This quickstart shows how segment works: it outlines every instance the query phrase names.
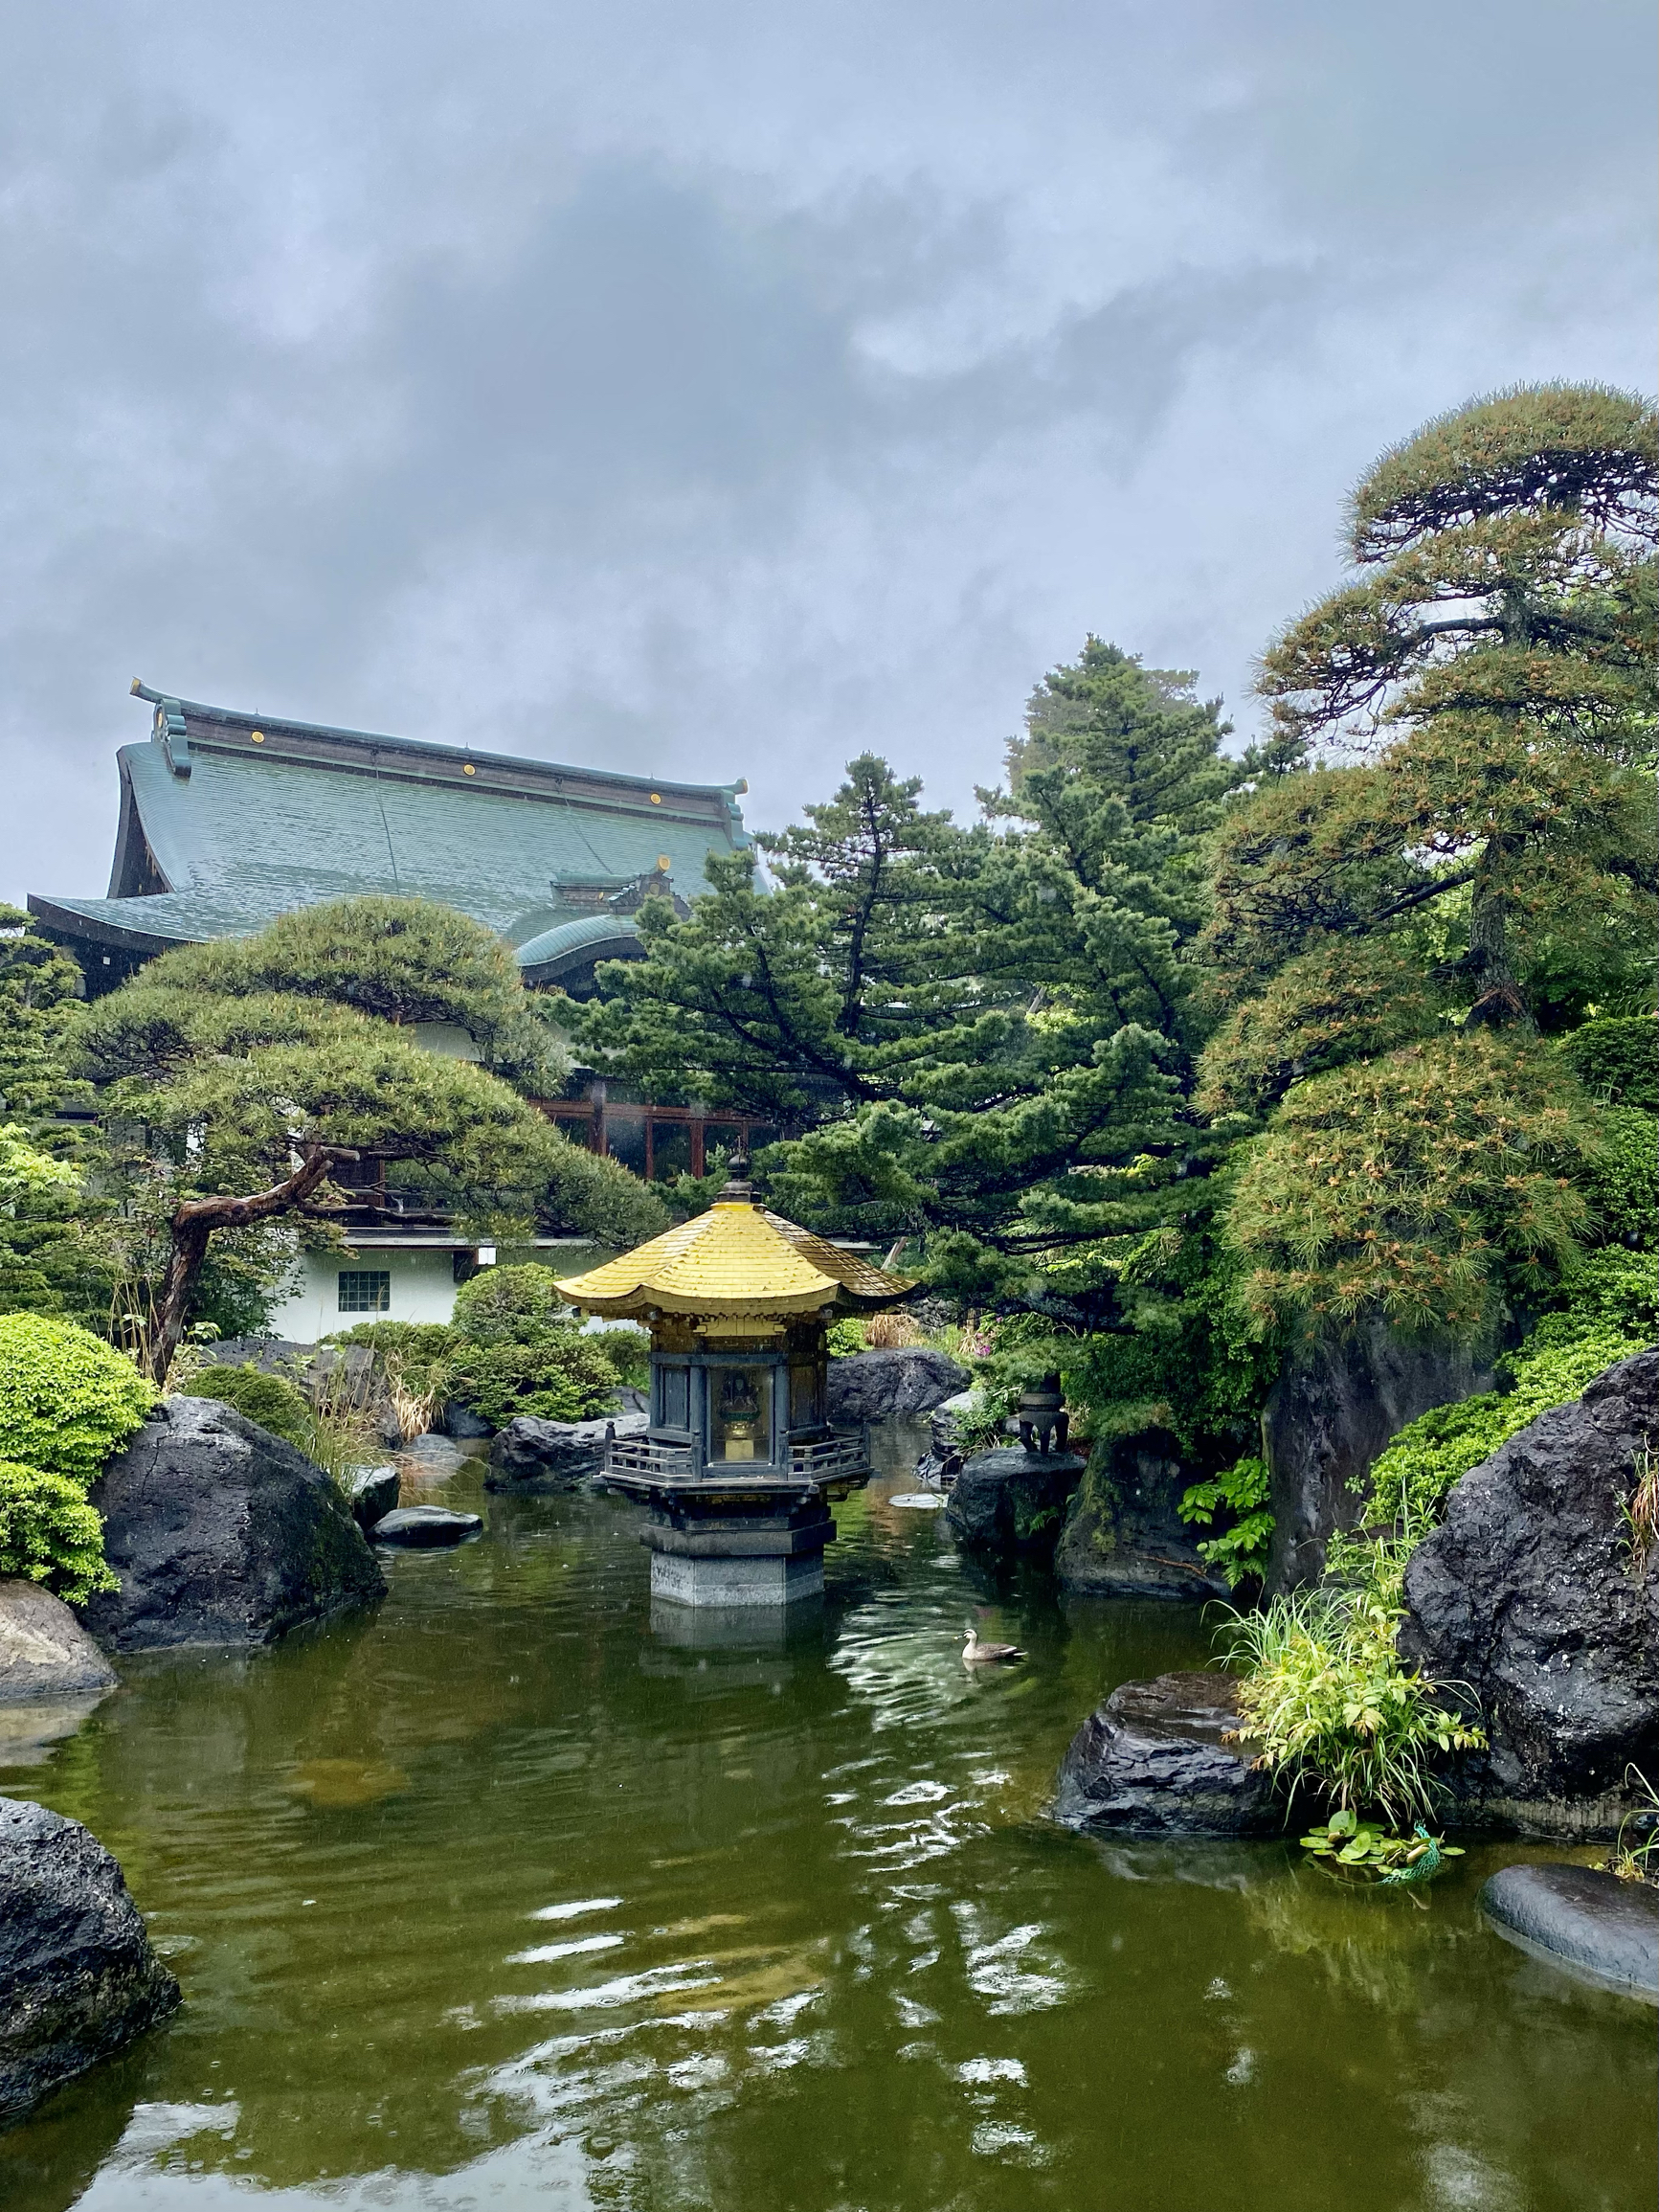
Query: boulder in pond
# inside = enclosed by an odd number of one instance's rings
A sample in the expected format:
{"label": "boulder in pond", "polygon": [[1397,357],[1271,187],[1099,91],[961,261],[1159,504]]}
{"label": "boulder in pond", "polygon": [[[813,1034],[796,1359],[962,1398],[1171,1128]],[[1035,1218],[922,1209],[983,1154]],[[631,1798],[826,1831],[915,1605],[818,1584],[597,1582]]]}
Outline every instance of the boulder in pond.
{"label": "boulder in pond", "polygon": [[435,1433],[426,1433],[395,1444],[395,1456],[403,1471],[415,1479],[439,1480],[447,1479],[459,1472],[463,1462],[463,1456],[456,1442],[448,1436]]}
{"label": "boulder in pond", "polygon": [[1198,1603],[1230,1595],[1225,1580],[1198,1553],[1199,1533],[1179,1519],[1178,1503],[1187,1486],[1199,1478],[1183,1457],[1179,1441],[1166,1430],[1151,1428],[1110,1439],[1095,1447],[1088,1480],[1074,1496],[1056,1551],[1055,1571],[1065,1590],[1091,1596],[1144,1597]]}
{"label": "boulder in pond", "polygon": [[607,1437],[643,1436],[649,1425],[643,1412],[575,1422],[559,1422],[527,1415],[516,1416],[492,1441],[485,1488],[494,1491],[549,1491],[572,1488],[603,1473]]}
{"label": "boulder in pond", "polygon": [[1069,1497],[1082,1478],[1086,1462],[1074,1455],[1060,1453],[1039,1454],[1013,1447],[977,1455],[961,1465],[951,1491],[946,1520],[958,1541],[972,1549],[1004,1551],[1051,1549],[1060,1534]]}
{"label": "boulder in pond", "polygon": [[1626,1510],[1659,1420],[1659,1351],[1646,1351],[1604,1371],[1576,1402],[1542,1413],[1453,1486],[1443,1524],[1413,1552],[1404,1577],[1407,1611],[1397,1638],[1402,1655],[1481,1716],[1491,1747],[1484,1758],[1464,1762],[1457,1785],[1470,1810],[1540,1833],[1598,1833],[1616,1827],[1625,1770],[1632,1762],[1659,1782],[1659,1546],[1643,1558],[1631,1551]]}
{"label": "boulder in pond", "polygon": [[1255,1837],[1282,1832],[1285,1809],[1268,1773],[1253,1766],[1248,1750],[1223,1740],[1239,1724],[1236,1682],[1219,1673],[1195,1670],[1120,1684],[1076,1732],[1059,1772],[1054,1815],[1064,1825],[1104,1835]]}
{"label": "boulder in pond", "polygon": [[0,1797],[0,2124],[19,2117],[46,2092],[121,2048],[169,2014],[180,2002],[179,1985],[153,1952],[118,1863],[83,1826],[34,1803]]}
{"label": "boulder in pond", "polygon": [[84,1698],[113,1686],[117,1679],[104,1655],[64,1601],[25,1578],[0,1578],[0,1704],[34,1704],[62,1697]]}
{"label": "boulder in pond", "polygon": [[491,1424],[476,1411],[458,1401],[451,1400],[444,1405],[439,1425],[446,1435],[456,1440],[474,1440],[487,1438],[495,1433]]}
{"label": "boulder in pond", "polygon": [[299,1625],[384,1596],[386,1583],[337,1483],[297,1450],[218,1401],[178,1396],[162,1401],[126,1449],[111,1460],[89,1495],[104,1518],[106,1557],[122,1587],[93,1597],[83,1611],[85,1626],[105,1648],[121,1651],[195,1644],[262,1645]]}
{"label": "boulder in pond", "polygon": [[395,1465],[357,1466],[349,1472],[343,1485],[351,1511],[360,1527],[370,1531],[382,1517],[398,1505],[402,1479]]}
{"label": "boulder in pond", "polygon": [[1503,1869],[1486,1883],[1479,1897],[1482,1909],[1504,1933],[1520,1939],[1526,1950],[1544,1952],[1609,1986],[1659,1999],[1659,1890],[1645,1883],[1622,1880],[1606,1871],[1566,1863],[1515,1865]]}
{"label": "boulder in pond", "polygon": [[967,1372],[938,1349],[926,1345],[867,1351],[829,1362],[827,1383],[827,1419],[835,1426],[853,1427],[898,1417],[925,1415],[966,1388],[970,1380]]}
{"label": "boulder in pond", "polygon": [[426,1505],[398,1508],[385,1515],[375,1524],[372,1533],[373,1544],[424,1548],[455,1546],[481,1532],[483,1524],[480,1515]]}

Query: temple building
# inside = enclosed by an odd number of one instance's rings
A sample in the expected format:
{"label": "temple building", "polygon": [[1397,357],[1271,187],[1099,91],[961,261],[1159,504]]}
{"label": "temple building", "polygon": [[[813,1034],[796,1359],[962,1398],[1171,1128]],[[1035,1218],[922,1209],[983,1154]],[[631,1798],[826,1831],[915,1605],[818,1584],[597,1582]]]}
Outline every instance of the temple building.
{"label": "temple building", "polygon": [[[286,911],[370,892],[426,898],[453,907],[496,930],[513,949],[527,986],[592,996],[598,963],[641,955],[634,915],[645,896],[668,896],[681,914],[703,882],[706,857],[748,847],[740,802],[748,784],[687,784],[565,766],[453,745],[380,735],[169,697],[135,680],[131,691],[153,709],[148,739],[119,749],[120,818],[107,893],[100,898],[32,892],[27,903],[43,931],[77,956],[91,997],[114,988],[150,959],[173,946],[255,934]],[[413,1211],[399,1200],[393,1162],[361,1162],[361,1201],[346,1224],[354,1253],[307,1254],[303,1286],[272,1320],[280,1332],[306,1340],[376,1314],[414,1320],[447,1319],[455,1286],[482,1257],[443,1217]],[[704,1171],[707,1149],[763,1142],[768,1133],[746,1117],[649,1103],[594,1070],[579,1070],[564,1097],[540,1102],[571,1137],[647,1176]],[[433,1048],[471,1057],[471,1040],[460,1030],[422,1037]],[[568,1240],[547,1240],[549,1259],[576,1256]]]}

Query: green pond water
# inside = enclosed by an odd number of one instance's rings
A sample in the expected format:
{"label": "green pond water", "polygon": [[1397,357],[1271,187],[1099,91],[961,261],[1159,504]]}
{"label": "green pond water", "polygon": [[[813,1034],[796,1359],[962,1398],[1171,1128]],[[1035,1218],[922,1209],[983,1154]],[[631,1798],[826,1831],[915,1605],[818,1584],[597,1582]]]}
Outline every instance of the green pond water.
{"label": "green pond water", "polygon": [[[593,1499],[485,1500],[486,1536],[456,1553],[395,1556],[382,1610],[253,1656],[196,1653],[140,1660],[78,1731],[0,1780],[86,1822],[117,1855],[186,1996],[172,2022],[0,2138],[4,2212],[217,2212],[218,2207],[613,2207],[621,2212],[1067,2207],[1624,2212],[1655,2201],[1655,2015],[1570,1979],[1497,1939],[1474,1909],[1483,1875],[1524,1849],[1475,1850],[1427,1898],[1351,1894],[1299,1862],[1294,1845],[1109,1846],[1059,1831],[1042,1815],[1054,1770],[1079,1719],[1117,1681],[1203,1660],[1207,1632],[1185,1609],[1062,1601],[1039,1573],[998,1582],[955,1556],[941,1519],[890,1507],[900,1478],[843,1507],[823,1607],[779,1630],[720,1642],[652,1610],[634,1509]],[[957,1657],[968,1612],[1030,1651],[1022,1668],[970,1679]],[[449,1485],[454,1503],[480,1498],[475,1468]]]}

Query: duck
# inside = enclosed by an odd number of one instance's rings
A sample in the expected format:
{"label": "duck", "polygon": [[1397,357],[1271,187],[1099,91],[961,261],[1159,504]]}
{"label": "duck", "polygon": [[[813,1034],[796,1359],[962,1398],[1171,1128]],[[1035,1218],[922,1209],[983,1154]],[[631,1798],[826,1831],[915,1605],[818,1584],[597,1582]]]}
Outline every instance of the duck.
{"label": "duck", "polygon": [[1009,1643],[985,1641],[980,1639],[975,1625],[971,1620],[966,1626],[966,1638],[962,1655],[963,1665],[971,1668],[979,1664],[1018,1662],[1027,1656],[1022,1648]]}

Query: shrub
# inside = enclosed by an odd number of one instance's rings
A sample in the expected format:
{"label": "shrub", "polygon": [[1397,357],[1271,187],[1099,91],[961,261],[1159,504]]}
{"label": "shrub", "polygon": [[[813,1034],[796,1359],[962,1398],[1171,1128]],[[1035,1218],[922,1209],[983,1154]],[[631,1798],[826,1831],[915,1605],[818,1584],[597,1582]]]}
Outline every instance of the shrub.
{"label": "shrub", "polygon": [[1269,1474],[1265,1460],[1249,1456],[1211,1479],[1187,1487],[1177,1508],[1183,1522],[1210,1527],[1219,1507],[1230,1517],[1230,1523],[1219,1534],[1197,1544],[1199,1556],[1222,1571],[1231,1589],[1237,1589],[1244,1580],[1265,1576],[1275,1522],[1269,1501]]}
{"label": "shrub", "polygon": [[104,1563],[102,1518],[85,1500],[78,1484],[69,1478],[12,1461],[0,1461],[0,1575],[21,1577],[45,1586],[71,1604],[81,1605],[97,1591],[118,1588],[117,1579]]}
{"label": "shrub", "polygon": [[637,1388],[648,1388],[650,1342],[648,1335],[639,1328],[621,1325],[583,1332],[583,1343],[601,1353],[609,1362],[619,1383]]}
{"label": "shrub", "polygon": [[495,1343],[460,1347],[449,1376],[452,1394],[498,1430],[520,1413],[556,1420],[579,1420],[596,1415],[614,1404],[617,1372],[603,1351],[579,1330],[568,1328],[547,1331],[532,1343]]}
{"label": "shrub", "polygon": [[482,1270],[456,1292],[453,1320],[454,1329],[473,1343],[487,1344],[506,1343],[523,1343],[563,1321],[569,1312],[549,1269],[532,1264],[498,1266]]}
{"label": "shrub", "polygon": [[1652,1015],[1625,1018],[1608,1018],[1590,1021],[1562,1038],[1557,1048],[1589,1095],[1625,1108],[1659,1110],[1659,1026]]}
{"label": "shrub", "polygon": [[303,1392],[292,1383],[248,1363],[240,1366],[208,1366],[193,1376],[185,1394],[228,1404],[265,1430],[303,1450],[309,1453],[315,1423],[311,1409]]}
{"label": "shrub", "polygon": [[65,1477],[84,1487],[97,1478],[108,1458],[141,1427],[157,1395],[153,1388],[120,1352],[76,1324],[42,1315],[14,1314],[0,1317],[0,1453],[7,1460]]}
{"label": "shrub", "polygon": [[1655,1208],[1659,1200],[1659,1143],[1652,1113],[1623,1107],[1606,1107],[1596,1115],[1601,1145],[1579,1171],[1578,1179],[1595,1209],[1599,1235],[1608,1242],[1617,1241],[1631,1248],[1651,1247],[1654,1239]]}
{"label": "shrub", "polygon": [[1436,1702],[1436,1685],[1401,1665],[1394,1641],[1399,1614],[1366,1591],[1308,1590],[1274,1599],[1259,1613],[1231,1615],[1225,1631],[1232,1659],[1249,1668],[1239,1686],[1240,1739],[1260,1746],[1260,1759],[1294,1792],[1305,1781],[1316,1782],[1344,1810],[1379,1809],[1397,1826],[1429,1815],[1445,1788],[1433,1767],[1434,1757],[1484,1747],[1483,1732]]}
{"label": "shrub", "polygon": [[367,1345],[375,1352],[378,1366],[385,1369],[394,1361],[406,1384],[415,1391],[446,1388],[449,1368],[461,1338],[454,1326],[438,1323],[416,1323],[389,1320],[360,1324],[334,1337],[331,1341],[340,1345]]}

